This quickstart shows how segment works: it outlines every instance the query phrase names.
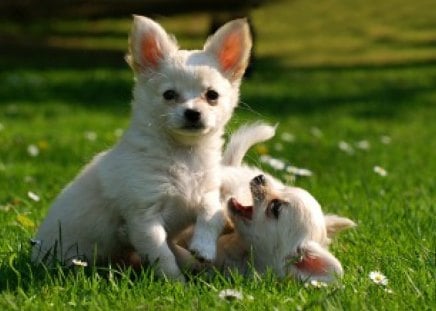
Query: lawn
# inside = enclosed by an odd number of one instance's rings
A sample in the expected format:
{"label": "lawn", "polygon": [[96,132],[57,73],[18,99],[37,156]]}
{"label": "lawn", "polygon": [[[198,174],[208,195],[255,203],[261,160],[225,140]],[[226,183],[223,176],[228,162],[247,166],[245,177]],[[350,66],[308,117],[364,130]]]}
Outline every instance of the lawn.
{"label": "lawn", "polygon": [[[308,190],[317,198],[326,212],[343,215],[356,221],[359,226],[337,237],[331,249],[344,265],[345,276],[339,283],[321,289],[290,280],[279,280],[272,276],[244,278],[240,276],[207,278],[198,276],[185,285],[154,279],[152,269],[136,275],[106,267],[91,267],[74,271],[55,269],[49,271],[29,264],[30,239],[45,215],[51,202],[59,192],[96,153],[112,146],[128,123],[132,74],[122,58],[126,50],[130,19],[40,22],[26,25],[2,21],[0,43],[0,234],[0,310],[53,309],[127,310],[136,309],[258,309],[432,310],[436,308],[435,263],[436,139],[436,11],[432,0],[408,1],[403,0],[357,1],[326,0],[322,2],[288,1],[256,9],[252,15],[256,33],[256,50],[251,75],[243,82],[241,102],[229,126],[229,133],[241,123],[259,119],[279,124],[276,138],[252,150],[246,160],[282,178]],[[178,37],[182,48],[200,48],[206,35],[207,15],[159,18],[160,22]],[[260,161],[260,155],[265,153],[298,167],[309,168],[313,176],[291,178],[285,172],[277,171]],[[225,288],[237,289],[245,295],[242,300],[227,301],[219,298],[218,293]],[[386,286],[376,285],[369,277],[370,271],[380,271],[390,280]]]}

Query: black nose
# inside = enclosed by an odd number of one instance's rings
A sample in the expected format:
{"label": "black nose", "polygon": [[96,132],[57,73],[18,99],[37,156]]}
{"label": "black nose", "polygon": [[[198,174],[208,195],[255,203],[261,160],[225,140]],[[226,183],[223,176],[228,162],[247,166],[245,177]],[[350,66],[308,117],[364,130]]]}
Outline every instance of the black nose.
{"label": "black nose", "polygon": [[266,183],[266,179],[264,175],[259,175],[255,177],[254,176],[253,180],[255,184],[264,186]]}
{"label": "black nose", "polygon": [[184,116],[187,121],[194,123],[198,122],[200,120],[201,114],[199,111],[192,109],[186,109],[184,113]]}

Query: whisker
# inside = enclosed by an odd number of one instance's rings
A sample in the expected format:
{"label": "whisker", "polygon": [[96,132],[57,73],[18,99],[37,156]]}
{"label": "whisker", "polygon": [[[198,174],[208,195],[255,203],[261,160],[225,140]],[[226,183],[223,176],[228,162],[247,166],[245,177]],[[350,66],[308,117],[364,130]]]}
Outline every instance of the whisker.
{"label": "whisker", "polygon": [[237,108],[238,109],[245,110],[254,113],[256,116],[264,118],[265,116],[261,113],[257,111],[250,107],[246,102],[240,101],[240,103]]}

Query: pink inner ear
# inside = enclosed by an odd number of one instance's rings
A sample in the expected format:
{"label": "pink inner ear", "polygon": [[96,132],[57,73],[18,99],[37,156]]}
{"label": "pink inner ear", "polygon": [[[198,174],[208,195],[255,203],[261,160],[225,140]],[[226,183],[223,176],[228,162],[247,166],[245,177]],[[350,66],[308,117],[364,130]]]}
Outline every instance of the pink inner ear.
{"label": "pink inner ear", "polygon": [[318,257],[306,256],[299,262],[295,263],[295,265],[298,269],[309,272],[311,274],[315,274],[319,275],[321,274],[325,274],[327,271],[326,263],[320,258]]}
{"label": "pink inner ear", "polygon": [[233,33],[229,35],[225,40],[221,49],[218,56],[219,61],[222,68],[225,71],[232,69],[237,63],[241,57],[242,51],[241,36],[239,32],[237,33]]}
{"label": "pink inner ear", "polygon": [[161,56],[161,52],[159,49],[157,40],[152,36],[151,36],[144,38],[142,41],[141,47],[141,51],[143,59],[143,63],[147,65],[148,66],[156,67],[158,64],[158,62],[162,55]]}

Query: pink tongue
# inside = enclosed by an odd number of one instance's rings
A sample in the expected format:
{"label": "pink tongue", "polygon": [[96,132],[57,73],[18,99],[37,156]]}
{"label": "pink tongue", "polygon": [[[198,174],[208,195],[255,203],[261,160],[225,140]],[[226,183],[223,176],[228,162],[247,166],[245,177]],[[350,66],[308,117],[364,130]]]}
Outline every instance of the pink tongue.
{"label": "pink tongue", "polygon": [[237,214],[243,217],[248,219],[252,219],[252,214],[253,210],[252,206],[244,206],[238,202],[235,198],[231,198],[229,204],[233,211]]}

